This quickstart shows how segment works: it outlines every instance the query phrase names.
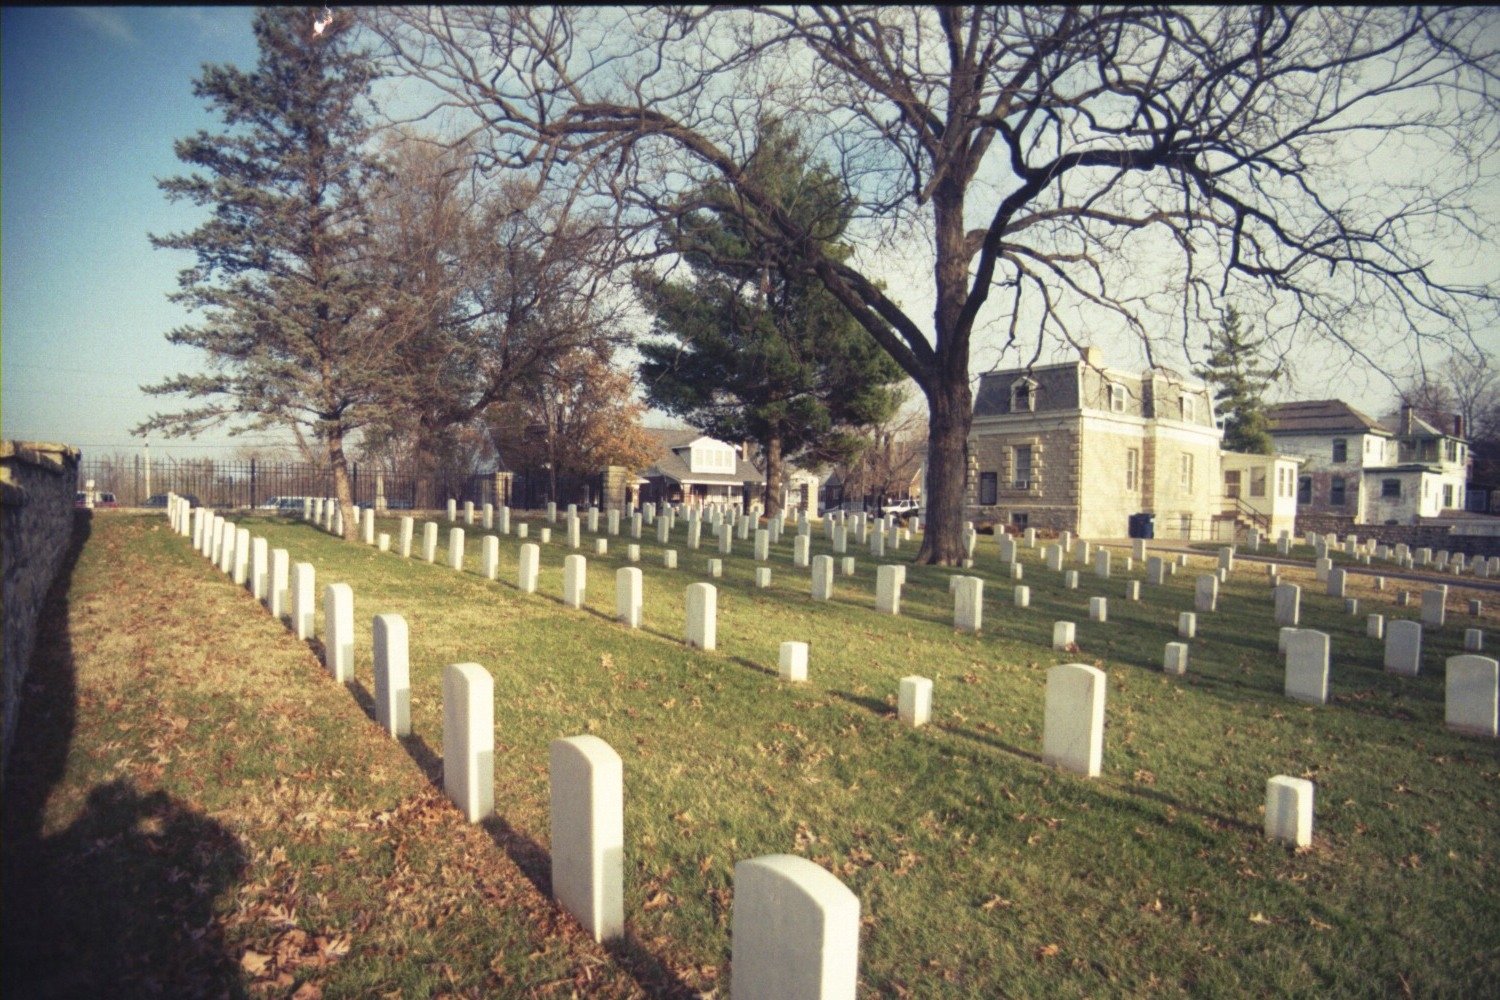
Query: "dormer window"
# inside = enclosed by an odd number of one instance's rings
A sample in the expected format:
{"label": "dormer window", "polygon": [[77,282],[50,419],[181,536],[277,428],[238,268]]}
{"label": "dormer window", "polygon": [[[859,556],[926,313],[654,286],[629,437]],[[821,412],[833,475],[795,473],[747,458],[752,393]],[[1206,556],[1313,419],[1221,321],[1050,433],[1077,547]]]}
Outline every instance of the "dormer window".
{"label": "dormer window", "polygon": [[1037,383],[1027,377],[1014,382],[1011,389],[1011,413],[1035,412],[1035,407]]}
{"label": "dormer window", "polygon": [[1112,412],[1119,413],[1125,412],[1126,406],[1126,392],[1124,386],[1116,383],[1108,384],[1109,408]]}

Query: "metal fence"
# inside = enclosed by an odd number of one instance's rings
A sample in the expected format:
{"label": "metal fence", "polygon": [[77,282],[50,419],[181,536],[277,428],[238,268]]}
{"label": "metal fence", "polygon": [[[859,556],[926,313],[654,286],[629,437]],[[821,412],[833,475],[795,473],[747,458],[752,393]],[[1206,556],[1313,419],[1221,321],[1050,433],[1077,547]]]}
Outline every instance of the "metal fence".
{"label": "metal fence", "polygon": [[[168,492],[195,497],[199,504],[219,509],[269,507],[282,497],[329,497],[335,495],[333,475],[329,468],[303,463],[269,463],[256,460],[240,461],[151,459],[135,457],[84,458],[79,467],[77,490],[111,494],[120,506],[149,506],[163,503]],[[555,476],[544,472],[476,473],[466,470],[414,470],[393,464],[350,463],[350,482],[355,504],[375,507],[383,499],[386,509],[442,509],[448,501],[501,504],[522,509],[541,509],[549,501],[585,505],[603,502],[603,476]]]}

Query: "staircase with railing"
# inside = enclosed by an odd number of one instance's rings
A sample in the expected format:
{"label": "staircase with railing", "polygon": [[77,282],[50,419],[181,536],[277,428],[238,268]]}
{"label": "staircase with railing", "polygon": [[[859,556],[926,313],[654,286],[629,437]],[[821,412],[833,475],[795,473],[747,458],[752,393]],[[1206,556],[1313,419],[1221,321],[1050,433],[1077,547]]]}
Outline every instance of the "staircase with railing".
{"label": "staircase with railing", "polygon": [[1270,515],[1260,511],[1245,502],[1237,496],[1227,495],[1222,498],[1220,519],[1233,519],[1237,528],[1242,526],[1247,528],[1254,527],[1259,529],[1263,535],[1269,536],[1271,521]]}

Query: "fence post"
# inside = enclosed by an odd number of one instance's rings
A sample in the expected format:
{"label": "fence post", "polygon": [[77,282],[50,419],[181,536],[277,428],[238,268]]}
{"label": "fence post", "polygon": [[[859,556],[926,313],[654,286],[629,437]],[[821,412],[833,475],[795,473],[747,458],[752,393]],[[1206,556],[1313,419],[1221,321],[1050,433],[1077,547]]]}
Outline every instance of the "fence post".
{"label": "fence post", "polygon": [[250,460],[250,506],[253,511],[257,506],[257,460],[252,456]]}

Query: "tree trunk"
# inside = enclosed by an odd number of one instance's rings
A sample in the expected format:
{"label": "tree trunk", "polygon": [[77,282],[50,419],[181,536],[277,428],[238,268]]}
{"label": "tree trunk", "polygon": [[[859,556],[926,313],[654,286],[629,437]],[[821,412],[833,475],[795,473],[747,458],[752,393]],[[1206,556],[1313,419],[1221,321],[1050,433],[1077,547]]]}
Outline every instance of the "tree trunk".
{"label": "tree trunk", "polygon": [[923,543],[917,557],[917,563],[939,565],[959,565],[964,557],[962,541],[968,468],[968,436],[972,419],[972,399],[966,378],[937,385],[928,397],[930,422],[926,479],[923,496],[925,518]]}
{"label": "tree trunk", "polygon": [[343,525],[343,537],[349,541],[356,541],[358,537],[358,529],[354,517],[355,513],[351,483],[347,459],[343,447],[343,431],[337,428],[330,432],[327,443],[328,455],[333,475],[336,498],[341,512]]}
{"label": "tree trunk", "polygon": [[764,442],[766,458],[766,481],[764,495],[765,513],[768,518],[773,517],[780,513],[782,506],[784,463],[782,455],[782,438],[777,435],[769,438]]}

